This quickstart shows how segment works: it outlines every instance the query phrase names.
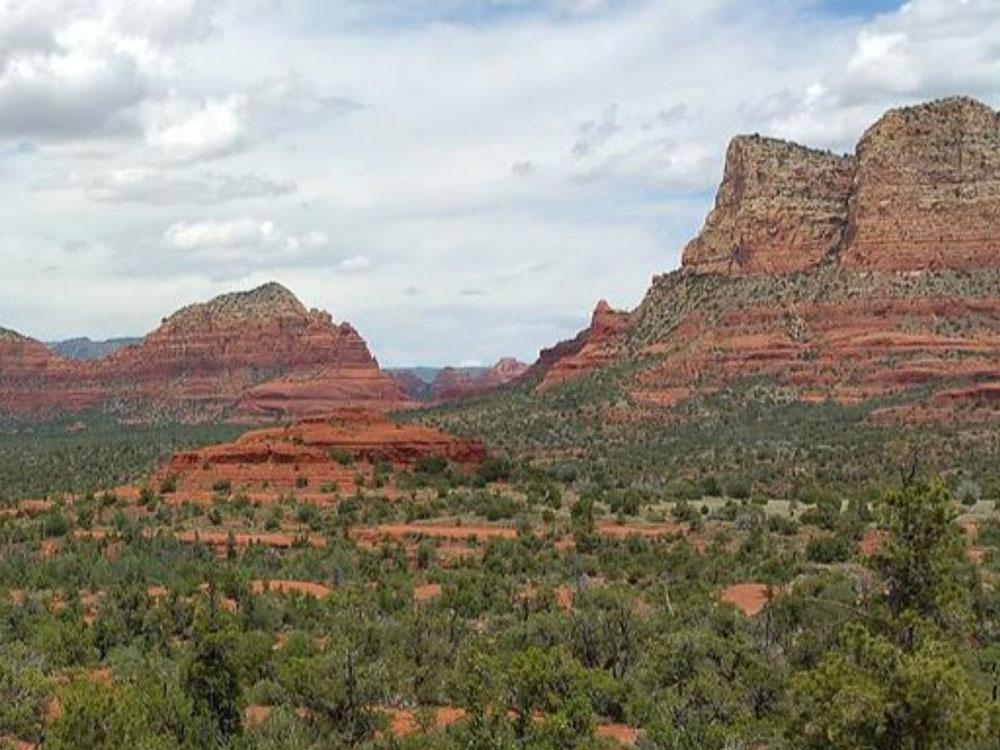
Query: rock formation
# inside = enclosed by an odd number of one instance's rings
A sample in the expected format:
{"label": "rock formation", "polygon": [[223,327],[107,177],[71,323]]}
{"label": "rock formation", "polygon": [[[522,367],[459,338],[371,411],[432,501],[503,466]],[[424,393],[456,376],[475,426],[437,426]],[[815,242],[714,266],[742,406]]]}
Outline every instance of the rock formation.
{"label": "rock formation", "polygon": [[[541,355],[540,360],[544,360],[548,356],[552,361],[542,372],[541,388],[547,388],[604,366],[620,358],[624,334],[628,327],[629,317],[627,313],[612,309],[605,300],[600,300],[592,315],[591,325],[574,339],[557,346],[555,350]],[[562,346],[562,353],[558,351]]]}
{"label": "rock formation", "polygon": [[187,418],[213,418],[232,412],[253,416],[297,415],[327,411],[336,406],[358,404],[394,408],[407,402],[395,383],[381,371],[362,338],[348,323],[335,324],[328,313],[306,309],[287,289],[273,282],[252,291],[223,295],[207,303],[191,305],[164,319],[162,325],[134,346],[125,347],[94,361],[73,361],[61,358],[36,341],[8,335],[10,355],[0,360],[0,410],[22,413],[89,406],[105,406],[135,412],[138,417],[169,413]]}
{"label": "rock formation", "polygon": [[1000,116],[987,106],[967,98],[957,98],[890,111],[865,133],[857,148],[857,169],[850,204],[849,227],[841,259],[846,268],[885,271],[912,271],[932,269],[973,270],[1000,266]]}
{"label": "rock formation", "polygon": [[575,339],[543,354],[532,372],[543,372],[542,389],[624,358],[638,365],[626,387],[635,404],[667,407],[751,376],[765,376],[790,396],[808,400],[864,401],[923,387],[933,394],[922,405],[882,413],[888,418],[1000,417],[1000,160],[1000,117],[988,107],[963,97],[890,111],[862,136],[855,156],[836,156],[757,136],[736,138],[729,148],[724,176],[715,205],[701,233],[684,250],[682,270],[657,277],[638,310],[597,323]]}
{"label": "rock formation", "polygon": [[754,136],[734,138],[728,149],[723,179],[713,208],[701,233],[684,249],[683,267],[691,271],[731,274],[778,274],[815,269],[827,259],[848,269],[893,272],[939,269],[966,270],[997,267],[1000,262],[1000,118],[990,107],[967,98],[959,97],[889,111],[862,136],[854,156],[835,156],[781,141]]}
{"label": "rock formation", "polygon": [[854,175],[854,159],[811,150],[798,145],[756,136],[740,136],[732,141],[727,152],[724,175],[715,204],[700,235],[688,245],[683,254],[683,266],[697,271],[738,274],[761,273],[785,273],[813,268],[840,246],[848,221],[848,202]]}
{"label": "rock formation", "polygon": [[392,422],[381,413],[359,408],[343,408],[321,417],[311,417],[289,426],[247,432],[233,443],[178,453],[153,476],[155,487],[169,480],[173,494],[182,499],[205,499],[218,487],[247,492],[254,499],[275,499],[288,492],[321,499],[334,491],[354,491],[358,475],[370,476],[376,463],[387,462],[397,467],[413,466],[419,459],[439,457],[467,467],[477,465],[486,457],[485,448],[480,442],[464,440],[423,425],[403,425]]}
{"label": "rock formation", "polygon": [[502,358],[492,367],[477,372],[461,368],[444,368],[436,377],[431,386],[431,399],[438,402],[454,401],[483,394],[518,379],[529,367],[515,358]]}

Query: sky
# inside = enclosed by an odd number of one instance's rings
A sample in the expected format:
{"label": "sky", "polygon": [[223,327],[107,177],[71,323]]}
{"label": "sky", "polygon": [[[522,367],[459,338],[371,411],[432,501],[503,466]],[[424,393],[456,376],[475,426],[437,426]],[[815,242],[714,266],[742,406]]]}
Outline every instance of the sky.
{"label": "sky", "polygon": [[758,132],[846,153],[884,109],[960,93],[1000,106],[1000,0],[758,0],[187,0],[0,0],[0,325],[40,339],[142,335],[181,305],[276,279],[307,303],[355,324],[384,366],[490,363],[507,354],[531,361],[540,349],[583,328],[599,298],[624,309],[637,306],[654,275],[676,269],[685,243],[697,232],[714,198],[727,142],[734,134]]}

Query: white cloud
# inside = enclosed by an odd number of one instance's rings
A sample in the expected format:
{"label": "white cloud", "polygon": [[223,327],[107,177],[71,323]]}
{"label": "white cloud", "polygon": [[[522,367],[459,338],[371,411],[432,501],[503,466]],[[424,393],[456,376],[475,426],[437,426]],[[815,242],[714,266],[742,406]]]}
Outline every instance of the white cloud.
{"label": "white cloud", "polygon": [[80,181],[88,196],[98,201],[112,203],[142,203],[154,205],[191,204],[203,205],[258,198],[274,198],[291,194],[298,189],[294,182],[279,181],[251,173],[230,174],[213,171],[180,172],[144,167],[124,167],[99,174],[90,180]]}
{"label": "white cloud", "polygon": [[824,75],[795,96],[785,92],[780,103],[776,102],[769,125],[776,133],[818,144],[848,147],[861,129],[889,106],[956,94],[979,96],[996,105],[1000,91],[1000,49],[995,40],[1000,38],[1000,4],[993,0],[911,0],[897,12],[880,16],[857,32],[846,60],[832,61]]}
{"label": "white cloud", "polygon": [[196,250],[205,248],[226,247],[237,245],[255,245],[261,243],[270,243],[275,235],[275,227],[273,222],[269,220],[261,221],[247,218],[227,221],[178,222],[167,229],[164,236],[166,241],[172,246],[181,250]]}
{"label": "white cloud", "polygon": [[366,256],[360,255],[355,255],[341,261],[337,267],[342,271],[352,273],[360,272],[369,270],[373,264],[371,259]]}
{"label": "white cloud", "polygon": [[162,244],[181,254],[182,263],[189,268],[199,268],[213,278],[223,278],[250,273],[257,270],[298,264],[305,260],[322,258],[329,242],[322,233],[313,231],[301,236],[287,232],[270,219],[239,218],[226,220],[181,221],[169,226],[163,235]]}
{"label": "white cloud", "polygon": [[[965,92],[1000,104],[1000,4],[993,0],[913,0],[894,13],[835,17],[811,0],[760,3],[567,0],[301,0],[246,2],[183,0],[0,0],[0,204],[4,273],[0,278],[0,323],[51,336],[59,330],[102,336],[143,332],[121,321],[151,321],[190,300],[278,277],[306,300],[356,324],[383,362],[493,361],[507,353],[530,359],[538,348],[583,326],[599,296],[625,307],[638,303],[652,275],[677,266],[679,250],[702,222],[722,167],[726,143],[737,132],[761,132],[846,149],[883,109],[929,97]],[[53,307],[47,300],[65,293],[72,303]]]}
{"label": "white cloud", "polygon": [[231,95],[224,98],[199,102],[194,104],[174,101],[155,112],[146,135],[147,142],[164,158],[171,161],[198,160],[220,156],[241,148],[246,136],[243,111],[246,105],[246,97],[239,95]]}
{"label": "white cloud", "polygon": [[66,0],[1,0],[0,5],[0,135],[50,139],[65,139],[134,129],[134,107],[163,88],[177,73],[176,61],[165,45],[192,35],[204,35],[210,15],[206,4],[197,0],[149,0],[83,3]]}

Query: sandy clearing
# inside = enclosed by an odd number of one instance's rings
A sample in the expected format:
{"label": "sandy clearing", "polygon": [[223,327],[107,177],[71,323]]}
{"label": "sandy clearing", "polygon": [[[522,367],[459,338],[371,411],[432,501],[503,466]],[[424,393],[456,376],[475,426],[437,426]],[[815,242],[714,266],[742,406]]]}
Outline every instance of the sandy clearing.
{"label": "sandy clearing", "polygon": [[723,602],[731,604],[748,617],[754,617],[765,607],[770,598],[769,588],[766,584],[749,582],[732,585],[723,589],[719,593],[719,599]]}

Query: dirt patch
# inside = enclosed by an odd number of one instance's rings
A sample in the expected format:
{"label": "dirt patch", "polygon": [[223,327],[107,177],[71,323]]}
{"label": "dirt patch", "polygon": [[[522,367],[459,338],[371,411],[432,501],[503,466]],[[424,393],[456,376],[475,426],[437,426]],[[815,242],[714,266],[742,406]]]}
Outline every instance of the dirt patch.
{"label": "dirt patch", "polygon": [[558,586],[553,589],[553,592],[557,606],[564,611],[568,611],[572,609],[575,595],[573,590],[567,586]]}
{"label": "dirt patch", "polygon": [[333,590],[326,586],[318,583],[292,580],[253,580],[251,584],[251,591],[257,595],[272,592],[284,594],[299,593],[319,599],[327,598],[333,594]]}
{"label": "dirt patch", "polygon": [[639,737],[638,731],[634,728],[627,725],[615,723],[599,724],[595,729],[595,734],[599,737],[615,741],[622,745],[633,746],[637,744]]}
{"label": "dirt patch", "polygon": [[[400,738],[412,735],[421,730],[417,720],[418,709],[411,709],[389,708],[384,711],[389,715],[391,732],[395,737]],[[433,712],[434,725],[430,728],[436,730],[444,729],[464,719],[466,715],[465,711],[459,708],[446,706],[428,709],[428,712]]]}
{"label": "dirt patch", "polygon": [[770,588],[765,584],[748,582],[732,585],[721,590],[718,594],[720,601],[733,605],[741,612],[748,617],[754,617],[764,608],[770,599]]}
{"label": "dirt patch", "polygon": [[441,585],[436,583],[427,583],[415,587],[414,592],[414,598],[418,603],[428,601],[438,597],[442,594],[443,590]]}
{"label": "dirt patch", "polygon": [[[276,533],[233,533],[232,538],[236,546],[242,547],[256,544],[270,547],[283,548],[290,548],[300,543],[311,547],[322,548],[327,547],[326,538],[317,535],[305,536],[297,536],[286,533],[274,532]],[[188,543],[202,543],[214,546],[228,546],[230,537],[229,532],[209,531],[183,531],[175,532],[174,536],[178,541]]]}
{"label": "dirt patch", "polygon": [[876,529],[866,529],[859,544],[859,551],[862,556],[867,557],[872,557],[877,553],[888,537],[887,532]]}

